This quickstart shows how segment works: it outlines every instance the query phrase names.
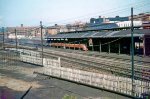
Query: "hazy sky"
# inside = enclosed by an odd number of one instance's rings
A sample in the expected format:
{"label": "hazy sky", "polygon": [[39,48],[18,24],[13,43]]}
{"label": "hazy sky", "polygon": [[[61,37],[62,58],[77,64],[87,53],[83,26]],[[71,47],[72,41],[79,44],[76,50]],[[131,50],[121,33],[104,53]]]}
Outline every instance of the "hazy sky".
{"label": "hazy sky", "polygon": [[135,9],[134,13],[146,12],[150,12],[150,0],[0,0],[0,27],[3,26],[20,26],[20,24],[23,24],[27,26],[39,25],[39,21],[43,21],[44,26],[45,25],[51,25],[56,23],[59,24],[65,24],[71,22],[82,20],[85,21],[89,21],[90,17],[106,16],[110,17],[111,16],[113,17],[117,15],[122,16],[126,16],[130,15],[130,11],[131,5],[136,8]]}

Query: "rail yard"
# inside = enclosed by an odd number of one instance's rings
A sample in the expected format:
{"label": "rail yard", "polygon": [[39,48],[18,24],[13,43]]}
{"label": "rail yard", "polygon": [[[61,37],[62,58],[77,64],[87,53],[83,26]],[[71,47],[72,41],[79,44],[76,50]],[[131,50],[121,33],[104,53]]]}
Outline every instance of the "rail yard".
{"label": "rail yard", "polygon": [[[44,52],[45,57],[49,57],[47,56],[54,57],[61,57],[62,60],[66,62],[61,65],[64,66],[68,66],[67,64],[69,63],[69,66],[71,66],[75,67],[73,68],[79,67],[83,69],[84,68],[89,68],[97,70],[98,69],[104,71],[106,71],[113,74],[118,74],[124,76],[131,76],[131,72],[130,59],[124,59],[124,57],[120,58],[112,57],[105,56],[105,59],[104,57],[99,55],[97,58],[97,56],[89,56],[88,53],[81,54],[81,52],[77,53],[79,52],[74,53],[74,51],[71,51],[71,50],[67,52],[63,50],[56,51],[55,49],[45,49]],[[149,61],[145,61],[139,60],[141,61],[136,60],[135,63],[135,74],[136,79],[142,79],[149,80],[149,67],[150,63]],[[94,53],[92,54],[94,55]]]}
{"label": "rail yard", "polygon": [[[127,84],[130,82],[128,80],[131,76],[131,67],[130,58],[129,56],[124,54],[120,55],[116,54],[109,54],[105,53],[93,52],[88,51],[86,52],[78,50],[65,49],[59,48],[54,48],[44,47],[43,54],[43,58],[51,59],[55,59],[60,58],[60,66],[63,68],[74,69],[83,71],[91,73],[96,73],[110,76],[123,77],[122,79],[124,79],[126,84]],[[149,71],[150,68],[149,67],[150,64],[149,57],[146,57],[144,58],[140,56],[135,56],[135,70],[135,80],[141,85],[137,85],[141,87],[140,92],[145,92],[146,90],[148,91],[150,86],[149,81],[150,76]],[[6,61],[3,62],[14,61],[20,61],[20,56],[18,56],[19,54],[24,53],[25,55],[29,55],[29,59],[29,60],[24,63],[30,63],[30,61],[32,58],[30,59],[30,57],[37,57],[36,59],[38,59],[39,61],[37,64],[37,67],[40,61],[39,59],[41,57],[42,53],[41,48],[35,49],[31,47],[26,47],[26,49],[22,49],[22,47],[19,48],[19,45],[17,51],[14,47],[13,49],[14,45],[11,45],[11,49],[9,46],[7,49],[6,47],[4,53],[2,50],[1,55],[1,59]],[[45,70],[41,68],[42,69],[34,70],[33,71],[37,72],[40,71],[39,73],[45,72]],[[36,65],[36,61],[35,60],[34,65]],[[128,86],[126,85],[125,89]],[[119,78],[115,78],[118,79],[119,81]],[[49,68],[46,69],[49,70]],[[139,94],[138,94],[139,96],[141,95]]]}
{"label": "rail yard", "polygon": [[2,12],[0,15],[0,99],[150,99],[150,8],[150,0],[112,0],[89,0],[17,0],[0,0],[0,11]]}
{"label": "rail yard", "polygon": [[[41,66],[39,66],[31,64],[18,61],[19,59],[18,53],[14,53],[14,51],[8,49],[4,51],[2,50],[0,51],[1,65],[2,63],[0,70],[0,76],[1,80],[0,85],[6,87],[1,87],[1,91],[2,89],[5,94],[6,92],[8,93],[4,95],[9,95],[9,97],[17,99],[20,99],[20,97],[23,97],[26,92],[30,89],[28,95],[26,95],[25,99],[27,99],[31,97],[31,96],[35,96],[34,97],[33,99],[39,99],[44,97],[44,99],[48,99],[50,97],[56,99],[60,99],[68,95],[71,95],[77,98],[84,99],[89,99],[110,98],[110,97],[113,99],[119,98],[124,99],[128,99],[128,98],[123,96],[111,93],[105,91],[101,91],[97,89],[95,89],[81,85],[80,86],[80,87],[77,85],[69,82],[56,79],[55,78],[51,79],[49,77],[40,75],[38,74],[33,74],[34,71],[39,71],[43,70]],[[75,68],[76,66],[81,67],[80,64],[76,64],[69,62],[64,61],[66,60],[62,60],[62,66],[71,68],[70,67],[74,64]],[[44,55],[44,57],[52,57],[52,55],[48,55],[46,52]],[[59,91],[61,92],[56,94],[55,92],[59,92]],[[53,57],[56,58],[56,56]],[[32,89],[29,88],[32,87]],[[62,53],[64,52],[59,52]],[[93,72],[95,71],[94,69]],[[9,88],[4,88],[7,87]],[[42,90],[42,95],[41,93]]]}

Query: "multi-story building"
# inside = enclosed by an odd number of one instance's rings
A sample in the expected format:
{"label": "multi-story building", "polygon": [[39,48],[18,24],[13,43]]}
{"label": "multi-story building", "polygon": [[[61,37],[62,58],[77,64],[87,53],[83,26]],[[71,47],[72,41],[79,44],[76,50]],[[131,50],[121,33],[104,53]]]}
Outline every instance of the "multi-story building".
{"label": "multi-story building", "polygon": [[[115,23],[119,26],[117,27],[131,27],[131,21],[124,21],[123,22],[119,22]],[[136,26],[142,26],[142,21],[133,21],[133,25]]]}
{"label": "multi-story building", "polygon": [[99,16],[99,18],[91,18],[90,20],[90,24],[96,24],[107,23],[111,23],[121,21],[129,21],[129,17],[118,17],[120,16],[112,17],[107,17],[109,18]]}
{"label": "multi-story building", "polygon": [[[106,18],[104,17],[99,16],[99,18],[92,18],[91,17],[90,22],[91,23],[87,24],[87,28],[90,29],[109,29],[113,28],[126,27],[130,27],[131,25],[131,18],[130,16],[128,17],[129,16],[125,17],[118,17],[120,16]],[[133,16],[133,20],[134,26],[141,26],[141,27],[149,29],[150,27],[150,14],[148,13],[141,13],[137,15],[135,15]]]}
{"label": "multi-story building", "polygon": [[[28,26],[23,26],[23,24],[21,24],[21,27],[8,27],[6,28],[8,36],[10,37],[14,37],[15,35],[15,30],[16,28],[17,37],[21,38],[26,37],[40,37],[41,35],[41,31],[40,27],[28,27],[30,26],[26,27]],[[46,35],[47,32],[46,29],[42,29],[43,35],[43,36]]]}
{"label": "multi-story building", "polygon": [[59,31],[60,33],[60,26],[56,24],[53,26],[51,26],[47,27],[47,33],[51,35],[54,35],[58,33]]}
{"label": "multi-story building", "polygon": [[85,23],[79,22],[75,22],[74,24],[60,25],[55,24],[54,26],[47,27],[47,30],[48,34],[54,35],[60,32],[67,32],[76,31],[80,31],[84,29],[85,25]]}
{"label": "multi-story building", "polygon": [[[150,21],[150,13],[141,13],[137,15],[134,15],[133,17],[135,22],[136,21],[144,21],[142,22],[146,21]],[[131,20],[131,17],[129,15],[129,20]]]}

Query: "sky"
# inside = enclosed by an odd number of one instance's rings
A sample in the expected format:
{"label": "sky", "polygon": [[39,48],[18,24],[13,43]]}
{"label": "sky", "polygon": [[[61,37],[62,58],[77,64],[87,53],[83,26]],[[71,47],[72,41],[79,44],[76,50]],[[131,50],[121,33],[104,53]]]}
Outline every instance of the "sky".
{"label": "sky", "polygon": [[132,5],[135,9],[134,10],[134,14],[140,13],[143,12],[150,12],[150,0],[0,0],[0,27],[5,26],[3,27],[14,26],[20,26],[20,24],[24,24],[26,26],[36,26],[40,25],[40,21],[42,21],[44,25],[48,26],[56,24],[66,24],[77,21],[82,21],[87,22],[93,17],[97,18],[99,16],[114,17],[118,15],[121,16],[129,16],[130,14],[130,9]]}

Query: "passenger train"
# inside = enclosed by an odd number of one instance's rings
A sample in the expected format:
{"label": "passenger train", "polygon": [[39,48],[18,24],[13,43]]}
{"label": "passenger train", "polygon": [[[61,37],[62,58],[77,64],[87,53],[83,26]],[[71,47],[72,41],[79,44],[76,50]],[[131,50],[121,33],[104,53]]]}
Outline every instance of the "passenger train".
{"label": "passenger train", "polygon": [[50,43],[50,46],[55,47],[59,47],[68,48],[72,48],[76,49],[74,48],[82,49],[84,51],[88,51],[88,49],[86,45],[84,44],[74,44],[60,43]]}

